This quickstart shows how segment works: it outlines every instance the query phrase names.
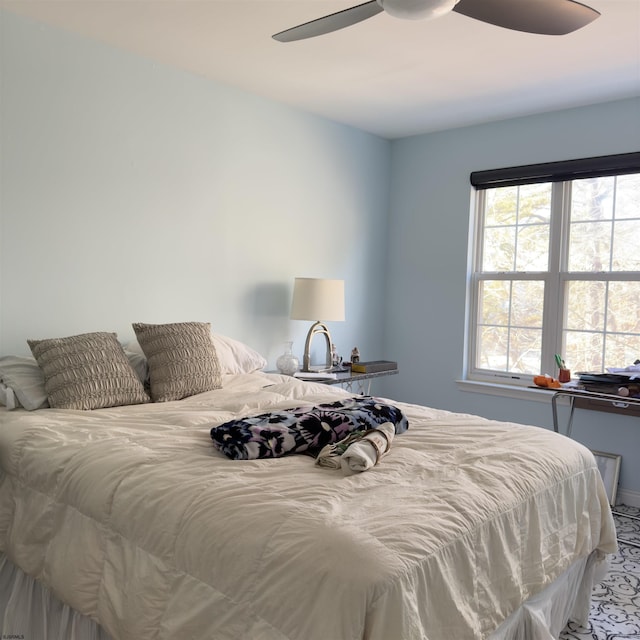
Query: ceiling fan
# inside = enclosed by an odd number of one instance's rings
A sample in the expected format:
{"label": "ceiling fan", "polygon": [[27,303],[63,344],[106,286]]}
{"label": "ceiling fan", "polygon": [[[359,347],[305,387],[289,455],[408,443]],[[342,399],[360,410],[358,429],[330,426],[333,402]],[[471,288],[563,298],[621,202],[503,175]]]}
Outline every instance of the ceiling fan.
{"label": "ceiling fan", "polygon": [[531,33],[550,35],[563,35],[582,28],[600,16],[600,12],[573,0],[371,0],[369,1],[282,31],[272,36],[276,41],[289,42],[304,39],[332,32],[352,25],[372,17],[384,11],[394,17],[409,19],[435,18],[453,11],[481,21],[509,29]]}

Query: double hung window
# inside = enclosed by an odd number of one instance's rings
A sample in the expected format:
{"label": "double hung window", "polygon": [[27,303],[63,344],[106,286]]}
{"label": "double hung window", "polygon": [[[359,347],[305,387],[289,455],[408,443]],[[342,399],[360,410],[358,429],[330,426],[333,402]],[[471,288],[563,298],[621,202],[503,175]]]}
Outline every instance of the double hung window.
{"label": "double hung window", "polygon": [[603,371],[608,367],[625,367],[640,358],[640,152],[621,155],[473,173],[470,180],[476,188],[473,250],[470,264],[467,357],[467,377],[471,379],[527,385],[534,374],[547,373],[558,376],[554,354],[559,353],[572,371]]}

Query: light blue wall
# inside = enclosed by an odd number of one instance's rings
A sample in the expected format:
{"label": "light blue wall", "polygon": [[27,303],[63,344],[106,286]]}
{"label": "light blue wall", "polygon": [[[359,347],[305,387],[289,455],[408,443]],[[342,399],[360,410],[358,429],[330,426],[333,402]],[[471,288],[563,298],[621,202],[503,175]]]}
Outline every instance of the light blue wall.
{"label": "light blue wall", "polygon": [[390,142],[206,80],[1,11],[0,138],[2,153],[0,180],[0,354],[29,352],[24,339],[112,329],[125,339],[132,337],[131,322],[210,321],[218,331],[245,341],[268,357],[272,366],[288,338],[295,339],[294,351],[301,355],[309,323],[287,319],[294,276],[344,278],[347,297],[346,322],[329,324],[340,352],[346,355],[355,344],[376,358],[382,341],[383,295],[390,171]]}
{"label": "light blue wall", "polygon": [[[392,195],[390,213],[389,261],[385,324],[385,351],[400,362],[400,375],[386,382],[384,391],[392,397],[445,409],[479,414],[490,418],[527,423],[550,427],[553,422],[549,403],[523,401],[460,391],[455,381],[462,376],[465,338],[465,303],[471,190],[469,178],[470,171],[635,151],[640,150],[640,100],[635,99],[581,108],[436,133],[394,141],[392,148]],[[623,455],[621,486],[640,492],[640,421],[601,413],[580,412],[575,421],[574,436],[592,448]],[[629,309],[629,313],[637,314],[639,309]]]}
{"label": "light blue wall", "polygon": [[[390,142],[0,11],[0,354],[28,353],[25,338],[67,335],[83,331],[114,330],[127,339],[133,321],[209,320],[219,331],[246,341],[275,362],[284,340],[293,339],[300,354],[308,324],[287,319],[294,276],[345,278],[347,294],[347,321],[330,325],[341,354],[358,344],[365,359],[398,359],[401,375],[377,383],[376,392],[407,401],[550,427],[550,405],[461,392],[454,381],[462,374],[471,170],[640,150],[640,100],[632,100],[442,132]],[[622,487],[640,492],[640,429],[637,421],[588,413],[576,422],[575,436],[593,449],[623,453]]]}

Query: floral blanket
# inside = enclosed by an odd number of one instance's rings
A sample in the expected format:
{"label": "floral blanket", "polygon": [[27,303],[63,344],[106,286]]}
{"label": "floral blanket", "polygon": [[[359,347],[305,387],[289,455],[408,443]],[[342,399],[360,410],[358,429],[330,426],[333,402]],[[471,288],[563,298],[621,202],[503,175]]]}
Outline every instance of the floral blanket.
{"label": "floral blanket", "polygon": [[395,427],[395,434],[408,430],[408,421],[400,409],[371,397],[359,396],[329,403],[271,412],[251,417],[233,420],[211,429],[211,437],[215,447],[228,457],[234,459],[274,458],[296,453],[317,456],[324,446],[341,440],[353,431],[372,429],[384,423],[391,422]]}

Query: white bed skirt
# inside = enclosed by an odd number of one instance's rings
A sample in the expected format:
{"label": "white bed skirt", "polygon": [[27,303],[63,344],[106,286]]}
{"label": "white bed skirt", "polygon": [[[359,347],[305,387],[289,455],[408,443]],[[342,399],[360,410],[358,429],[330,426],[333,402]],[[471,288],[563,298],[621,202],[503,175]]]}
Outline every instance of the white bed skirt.
{"label": "white bed skirt", "polygon": [[[95,622],[62,603],[37,581],[23,572],[7,559],[4,554],[0,554],[0,637],[15,640],[111,640],[110,636]],[[592,588],[602,580],[607,573],[608,563],[597,551],[577,562],[557,580],[536,596],[528,600],[493,633],[488,640],[553,640],[557,638],[569,619],[585,625],[588,619]]]}
{"label": "white bed skirt", "polygon": [[595,550],[589,556],[574,563],[568,570],[536,596],[531,597],[517,610],[490,636],[488,640],[556,640],[570,619],[582,626],[588,625],[592,588],[601,582],[607,574],[609,565],[608,558]]}
{"label": "white bed skirt", "polygon": [[1,638],[16,640],[111,640],[110,636],[96,623],[86,616],[80,614],[58,600],[48,589],[16,567],[4,554],[0,554],[0,622]]}

